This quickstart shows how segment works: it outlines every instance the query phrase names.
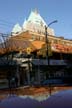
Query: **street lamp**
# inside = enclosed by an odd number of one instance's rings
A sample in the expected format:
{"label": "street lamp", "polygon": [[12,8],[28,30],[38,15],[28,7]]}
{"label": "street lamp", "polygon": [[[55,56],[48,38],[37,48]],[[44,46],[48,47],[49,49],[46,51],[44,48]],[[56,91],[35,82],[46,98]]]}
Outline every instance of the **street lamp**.
{"label": "street lamp", "polygon": [[[47,26],[45,26],[45,32],[46,44],[46,55],[48,67],[50,64],[49,53],[48,55],[49,51],[48,48],[49,50],[48,46],[49,48],[49,44],[48,35],[49,35],[47,31]],[[51,24],[56,23],[57,23],[57,20],[55,20],[51,22],[48,24],[48,28]],[[51,95],[51,83],[49,83],[50,90],[49,91],[50,97]]]}
{"label": "street lamp", "polygon": [[50,65],[49,57],[48,52],[48,48],[49,44],[48,35],[47,29],[49,26],[53,24],[53,23],[57,23],[59,21],[55,20],[51,22],[48,24],[48,27],[46,26],[45,27],[45,32],[46,44],[46,54],[47,60],[47,64]]}
{"label": "street lamp", "polygon": [[31,84],[30,79],[30,70],[31,72],[30,60],[31,49],[32,48],[28,47],[26,53],[27,51],[28,59],[28,67],[27,76],[28,84],[30,85]]}

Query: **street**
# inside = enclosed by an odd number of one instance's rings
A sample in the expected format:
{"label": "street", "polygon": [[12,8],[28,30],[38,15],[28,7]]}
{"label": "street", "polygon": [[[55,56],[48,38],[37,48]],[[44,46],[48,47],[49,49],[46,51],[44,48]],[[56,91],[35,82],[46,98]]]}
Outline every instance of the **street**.
{"label": "street", "polygon": [[49,96],[55,93],[65,90],[71,90],[72,89],[71,85],[70,87],[68,86],[61,86],[59,87],[25,87],[13,88],[9,90],[10,89],[6,89],[0,90],[0,100],[7,98],[7,96],[12,95],[23,96],[27,95],[32,96],[38,96],[45,95],[49,95]]}

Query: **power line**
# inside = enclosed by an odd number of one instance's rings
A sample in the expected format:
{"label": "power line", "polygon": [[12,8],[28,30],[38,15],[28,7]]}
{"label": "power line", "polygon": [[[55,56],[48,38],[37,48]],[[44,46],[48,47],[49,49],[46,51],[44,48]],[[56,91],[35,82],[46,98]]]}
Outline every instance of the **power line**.
{"label": "power line", "polygon": [[13,26],[13,24],[10,24],[6,23],[8,24],[1,22],[0,21],[0,25],[7,26]]}
{"label": "power line", "polygon": [[14,24],[7,23],[0,21],[0,30],[2,31],[3,30],[12,29],[12,28]]}
{"label": "power line", "polygon": [[14,24],[11,22],[9,22],[5,20],[0,19],[0,29],[2,29],[9,28],[9,29],[13,27]]}
{"label": "power line", "polygon": [[0,25],[0,29],[4,29],[9,28],[9,29],[13,27],[12,26],[2,25]]}
{"label": "power line", "polygon": [[6,23],[12,25],[15,23],[7,21],[6,20],[0,19],[0,22]]}

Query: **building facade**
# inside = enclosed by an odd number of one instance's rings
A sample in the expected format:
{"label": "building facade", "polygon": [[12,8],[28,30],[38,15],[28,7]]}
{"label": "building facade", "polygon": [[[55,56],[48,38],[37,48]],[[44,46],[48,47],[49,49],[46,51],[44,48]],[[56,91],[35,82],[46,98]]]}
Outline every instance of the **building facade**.
{"label": "building facade", "polygon": [[[5,66],[5,62],[9,64],[6,64],[10,67],[15,66],[14,71],[13,69],[15,75],[18,75],[19,81],[19,83],[23,85],[26,84],[31,84],[34,82],[38,84],[39,84],[43,81],[49,78],[60,78],[68,75],[68,72],[65,71],[65,67],[66,67],[72,64],[71,63],[72,57],[71,59],[72,53],[72,40],[67,40],[60,36],[60,37],[55,36],[55,33],[53,29],[48,27],[47,27],[49,47],[48,51],[49,55],[49,60],[50,60],[49,64],[47,64],[46,53],[47,49],[46,48],[46,39],[45,30],[45,26],[47,26],[46,22],[43,19],[40,15],[37,10],[34,10],[33,12],[32,10],[29,16],[27,20],[26,18],[22,26],[22,27],[18,24],[16,24],[12,30],[11,35],[6,39],[4,43],[1,43],[0,51],[1,57],[2,59],[0,64],[4,63],[4,67]],[[7,77],[7,73],[5,76]],[[13,75],[14,74],[10,75],[13,76]],[[72,77],[72,74],[71,75]]]}

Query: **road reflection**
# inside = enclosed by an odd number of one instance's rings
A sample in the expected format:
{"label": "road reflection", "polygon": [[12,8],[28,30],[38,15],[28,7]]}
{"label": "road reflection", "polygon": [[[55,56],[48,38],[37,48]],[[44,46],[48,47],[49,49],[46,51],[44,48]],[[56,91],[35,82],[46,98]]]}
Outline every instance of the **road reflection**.
{"label": "road reflection", "polygon": [[35,108],[72,108],[72,90],[65,90],[61,91],[57,93],[53,94],[51,96],[48,94],[49,95],[46,94],[40,95],[30,96],[32,95],[27,95],[21,96],[11,95],[4,99],[0,102],[0,108],[30,108],[28,107]]}

